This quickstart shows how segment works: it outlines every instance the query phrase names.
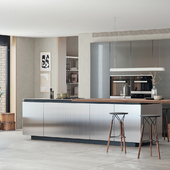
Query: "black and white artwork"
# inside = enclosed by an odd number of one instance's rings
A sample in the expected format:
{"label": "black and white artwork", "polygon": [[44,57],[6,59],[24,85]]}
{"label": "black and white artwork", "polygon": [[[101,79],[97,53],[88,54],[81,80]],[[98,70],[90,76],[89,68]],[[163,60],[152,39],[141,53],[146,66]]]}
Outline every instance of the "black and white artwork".
{"label": "black and white artwork", "polygon": [[40,71],[51,71],[51,52],[41,52],[40,55]]}

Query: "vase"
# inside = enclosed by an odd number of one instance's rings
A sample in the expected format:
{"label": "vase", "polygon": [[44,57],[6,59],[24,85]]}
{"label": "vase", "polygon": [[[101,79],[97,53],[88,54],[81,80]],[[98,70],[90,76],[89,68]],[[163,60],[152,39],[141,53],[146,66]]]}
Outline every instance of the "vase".
{"label": "vase", "polygon": [[151,90],[151,98],[155,98],[153,97],[157,95],[157,90],[154,85],[153,88]]}

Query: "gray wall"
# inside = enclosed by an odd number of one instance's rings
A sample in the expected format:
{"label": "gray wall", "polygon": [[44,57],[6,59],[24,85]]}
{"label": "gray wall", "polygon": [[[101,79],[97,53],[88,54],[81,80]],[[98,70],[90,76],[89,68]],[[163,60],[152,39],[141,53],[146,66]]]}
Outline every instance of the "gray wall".
{"label": "gray wall", "polygon": [[34,98],[35,94],[35,64],[35,60],[34,56],[35,52],[35,40],[31,38],[17,38],[17,128],[22,128],[22,102],[23,98]]}

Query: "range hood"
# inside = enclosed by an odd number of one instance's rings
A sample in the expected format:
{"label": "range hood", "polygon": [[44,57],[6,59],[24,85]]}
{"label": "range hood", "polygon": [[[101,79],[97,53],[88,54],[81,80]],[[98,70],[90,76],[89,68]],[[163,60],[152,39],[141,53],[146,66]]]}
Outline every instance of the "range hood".
{"label": "range hood", "polygon": [[132,72],[147,71],[165,71],[165,68],[163,67],[144,67],[140,68],[110,68],[110,72]]}

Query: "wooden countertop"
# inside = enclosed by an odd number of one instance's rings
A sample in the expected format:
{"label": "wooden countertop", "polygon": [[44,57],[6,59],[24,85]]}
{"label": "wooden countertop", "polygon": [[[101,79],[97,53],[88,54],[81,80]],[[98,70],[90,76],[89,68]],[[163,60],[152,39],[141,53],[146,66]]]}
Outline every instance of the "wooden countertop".
{"label": "wooden countertop", "polygon": [[131,99],[127,98],[128,99],[123,99],[117,98],[119,99],[102,98],[92,98],[90,99],[73,99],[70,101],[77,102],[94,102],[101,103],[99,102],[104,103],[145,103],[160,104],[160,103],[164,104],[162,103],[166,104],[170,104],[170,99],[154,100],[138,99],[133,99],[135,98]]}

